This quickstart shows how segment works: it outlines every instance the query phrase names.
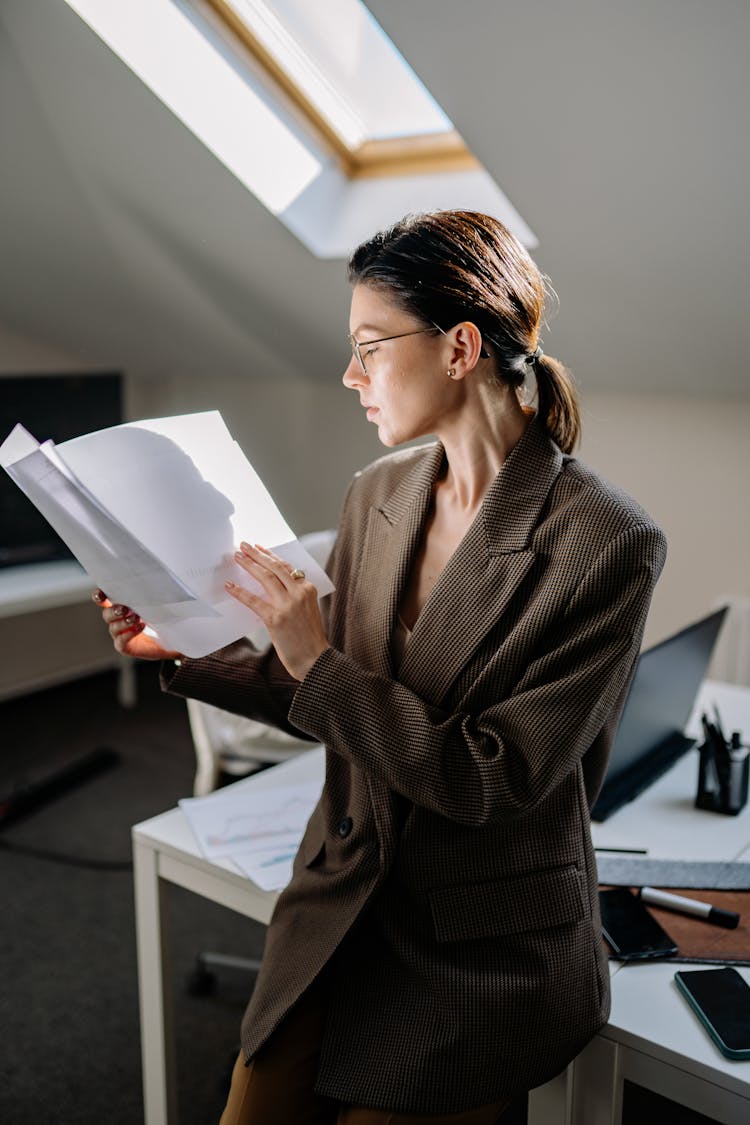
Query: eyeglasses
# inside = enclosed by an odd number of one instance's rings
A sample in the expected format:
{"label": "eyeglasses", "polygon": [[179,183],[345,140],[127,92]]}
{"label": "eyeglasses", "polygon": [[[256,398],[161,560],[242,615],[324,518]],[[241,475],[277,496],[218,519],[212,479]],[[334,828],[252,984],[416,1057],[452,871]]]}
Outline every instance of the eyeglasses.
{"label": "eyeglasses", "polygon": [[[362,352],[362,348],[367,349],[372,345],[417,334],[430,333],[437,332],[441,334],[446,334],[444,330],[434,323],[431,327],[416,330],[391,336],[368,341],[358,342],[352,334],[348,337],[353,353],[356,357],[359,363],[363,373],[367,374],[367,371]],[[491,358],[483,344],[480,351],[480,358]]]}
{"label": "eyeglasses", "polygon": [[445,334],[444,330],[435,324],[430,327],[411,331],[391,336],[368,341],[358,342],[353,335],[349,335],[349,340],[353,353],[356,357],[361,367],[363,373],[367,374],[367,371],[362,352],[362,348],[366,349],[376,344],[409,336],[417,334],[440,332],[438,333]]}

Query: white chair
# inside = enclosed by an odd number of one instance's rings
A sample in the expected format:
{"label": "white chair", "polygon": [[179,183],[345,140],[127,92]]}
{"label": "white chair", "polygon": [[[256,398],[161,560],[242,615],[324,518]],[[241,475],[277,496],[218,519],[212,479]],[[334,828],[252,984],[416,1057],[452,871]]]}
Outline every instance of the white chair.
{"label": "white chair", "polygon": [[223,776],[238,777],[244,776],[262,767],[283,761],[301,750],[311,748],[309,740],[299,739],[284,732],[195,700],[188,699],[187,709],[196,756],[196,769],[193,788],[194,796],[204,796],[216,789]]}

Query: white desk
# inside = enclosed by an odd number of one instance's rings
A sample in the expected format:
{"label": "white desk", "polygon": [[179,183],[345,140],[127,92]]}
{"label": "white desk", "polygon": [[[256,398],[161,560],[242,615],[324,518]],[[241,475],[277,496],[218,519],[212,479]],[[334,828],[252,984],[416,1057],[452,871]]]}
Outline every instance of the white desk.
{"label": "white desk", "polygon": [[[620,1125],[623,1081],[629,1079],[729,1125],[745,1125],[750,1118],[750,1062],[733,1062],[720,1055],[672,984],[674,968],[666,964],[622,968],[612,962],[612,1015],[607,1026],[560,1077],[529,1094],[529,1125]],[[171,1003],[164,966],[170,952],[164,926],[163,884],[170,881],[256,920],[268,923],[277,895],[261,891],[223,862],[203,859],[182,811],[176,808],[133,828],[140,1008],[146,1125],[173,1125],[176,1121]],[[701,812],[692,807],[697,779],[697,753],[692,750],[644,794],[593,830],[597,846],[647,847],[650,855],[677,858],[750,859],[750,809],[736,818]],[[728,729],[738,727],[750,734],[750,689],[708,684],[697,701],[717,701]],[[277,780],[281,770],[303,781],[321,776],[323,751],[318,748],[235,785],[263,787]]]}
{"label": "white desk", "polygon": [[[117,654],[91,600],[92,583],[88,575],[76,559],[56,559],[50,562],[36,562],[27,566],[4,567],[0,569],[0,649],[13,654],[13,660],[4,665],[0,679],[0,701],[112,668],[118,670],[117,697],[122,706],[134,706],[136,699],[135,661]],[[65,638],[65,643],[49,644],[50,637]]]}
{"label": "white desk", "polygon": [[[166,929],[165,883],[173,883],[246,916],[268,924],[277,896],[276,892],[263,892],[225,860],[208,861],[200,854],[194,836],[182,811],[176,808],[133,827],[133,846],[141,1040],[144,1092],[145,1125],[173,1125],[177,1121],[172,1010],[168,971],[169,945]],[[323,778],[324,752],[321,747],[300,753],[298,757],[233,784],[233,791],[249,786],[255,791],[277,783],[284,777],[299,782]]]}
{"label": "white desk", "polygon": [[92,587],[91,580],[80,565],[72,558],[4,568],[0,571],[0,618],[78,603],[90,598]]}
{"label": "white desk", "polygon": [[[0,649],[14,654],[13,662],[4,667],[0,683],[0,700],[111,668],[118,670],[118,700],[124,706],[134,706],[136,694],[135,664],[132,659],[119,656],[115,651],[91,601],[92,582],[79,563],[71,558],[0,569]],[[66,637],[66,644],[51,643],[53,639]]]}
{"label": "white desk", "polygon": [[[630,1081],[726,1125],[746,1125],[750,1118],[750,1062],[729,1061],[716,1048],[677,990],[672,979],[677,966],[664,963],[621,967],[612,974],[612,1010],[609,1022],[559,1078],[529,1093],[529,1125],[621,1125],[624,1081]],[[750,969],[738,969],[750,984]]]}
{"label": "white desk", "polygon": [[[728,1125],[746,1125],[750,1118],[750,1063],[727,1060],[713,1044],[673,984],[675,964],[625,965],[612,961],[611,966],[612,1008],[609,1023],[560,1077],[529,1094],[529,1125],[620,1125],[624,1080],[629,1080]],[[750,861],[750,807],[735,818],[694,808],[698,771],[698,751],[694,748],[634,801],[620,809],[604,822],[591,827],[596,847],[647,848],[649,858]],[[698,737],[700,712],[718,704],[726,731],[740,728],[746,741],[750,735],[750,689],[706,681],[700,691],[686,731]],[[740,970],[749,982],[750,970]]]}

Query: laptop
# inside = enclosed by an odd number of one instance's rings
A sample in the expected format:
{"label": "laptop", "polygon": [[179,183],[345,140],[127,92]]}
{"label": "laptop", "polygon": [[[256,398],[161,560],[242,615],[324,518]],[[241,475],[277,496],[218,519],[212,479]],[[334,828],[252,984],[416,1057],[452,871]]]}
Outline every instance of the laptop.
{"label": "laptop", "polygon": [[698,690],[705,676],[717,638],[728,608],[724,607],[642,653],[639,658],[617,731],[604,783],[592,811],[592,820],[603,821],[623,805],[633,799],[673,765],[676,760],[695,744],[683,731],[691,712]]}

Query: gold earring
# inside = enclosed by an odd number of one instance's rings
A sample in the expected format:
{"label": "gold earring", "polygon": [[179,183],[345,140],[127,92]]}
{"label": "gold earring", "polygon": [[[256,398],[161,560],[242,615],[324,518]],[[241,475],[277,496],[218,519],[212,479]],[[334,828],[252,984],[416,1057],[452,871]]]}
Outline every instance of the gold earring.
{"label": "gold earring", "polygon": [[447,371],[447,375],[450,379],[454,379],[456,374],[455,369],[452,368]]}

